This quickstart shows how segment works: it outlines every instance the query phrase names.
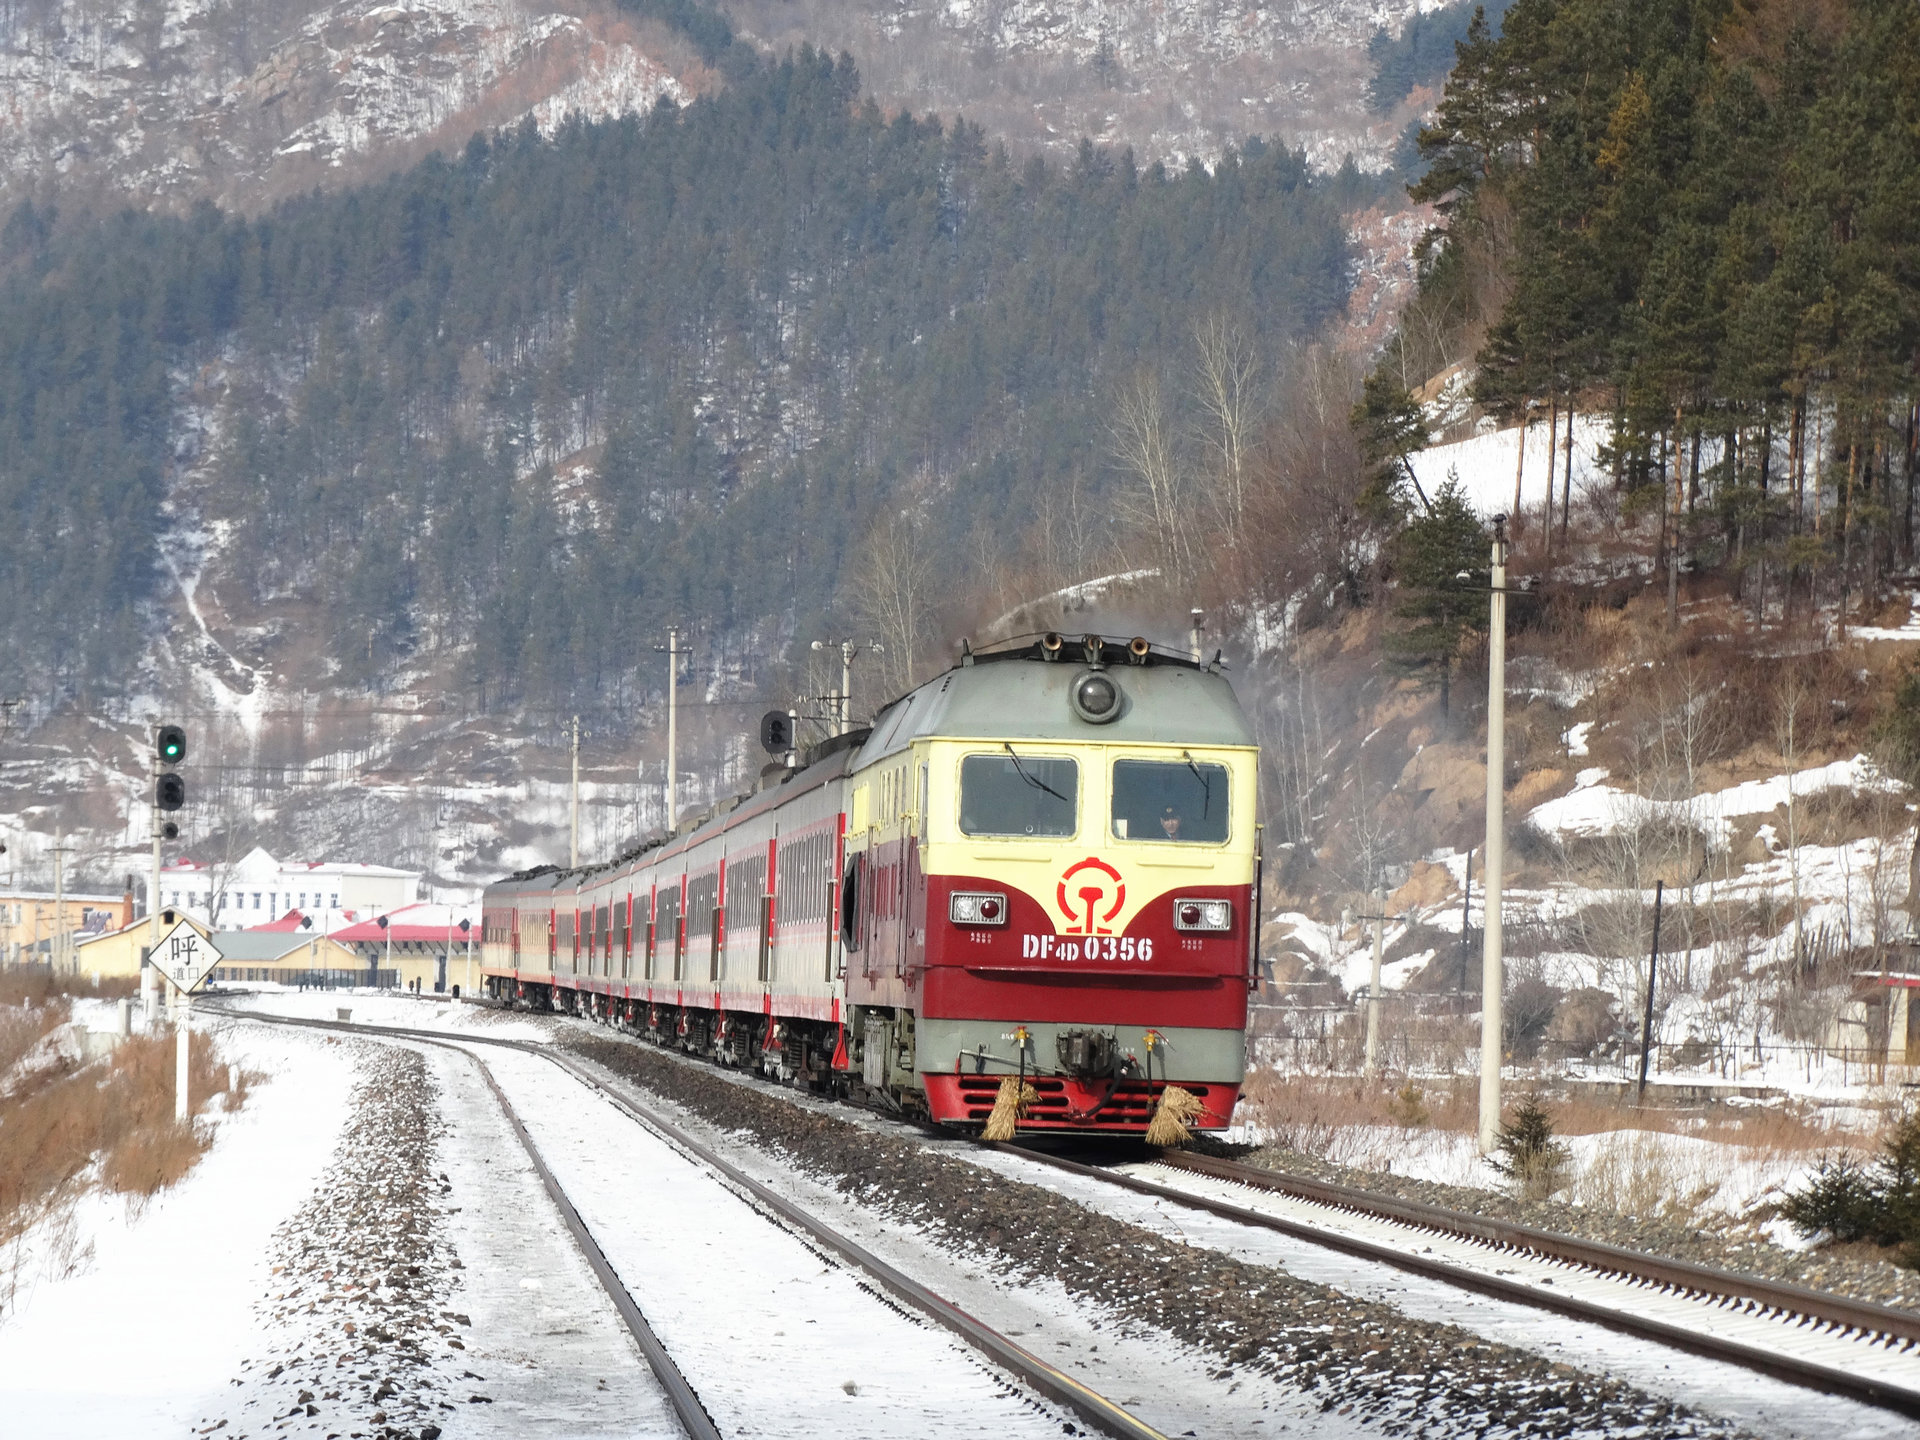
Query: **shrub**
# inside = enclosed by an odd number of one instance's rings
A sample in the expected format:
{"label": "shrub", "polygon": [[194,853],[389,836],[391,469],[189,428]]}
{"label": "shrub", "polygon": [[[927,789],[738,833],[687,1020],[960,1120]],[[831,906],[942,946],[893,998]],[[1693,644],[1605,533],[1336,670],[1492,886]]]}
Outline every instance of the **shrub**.
{"label": "shrub", "polygon": [[1824,1157],[1807,1189],[1786,1199],[1779,1207],[1780,1213],[1807,1239],[1825,1234],[1840,1242],[1867,1241],[1884,1247],[1901,1246],[1901,1264],[1920,1269],[1920,1110],[1912,1110],[1896,1120],[1883,1140],[1880,1155],[1869,1165],[1847,1157]]}
{"label": "shrub", "polygon": [[1836,1240],[1849,1242],[1876,1238],[1880,1213],[1880,1188],[1867,1166],[1849,1157],[1827,1157],[1820,1162],[1814,1179],[1806,1190],[1788,1197],[1779,1207],[1779,1213],[1807,1238],[1829,1233]]}
{"label": "shrub", "polygon": [[1405,1129],[1418,1128],[1427,1124],[1431,1118],[1431,1113],[1425,1102],[1424,1092],[1410,1080],[1388,1102],[1388,1113],[1395,1122]]}
{"label": "shrub", "polygon": [[1569,1151],[1555,1140],[1550,1114],[1535,1098],[1522,1100],[1511,1119],[1502,1123],[1496,1134],[1497,1153],[1488,1160],[1495,1170],[1513,1182],[1524,1199],[1545,1199],[1564,1185]]}

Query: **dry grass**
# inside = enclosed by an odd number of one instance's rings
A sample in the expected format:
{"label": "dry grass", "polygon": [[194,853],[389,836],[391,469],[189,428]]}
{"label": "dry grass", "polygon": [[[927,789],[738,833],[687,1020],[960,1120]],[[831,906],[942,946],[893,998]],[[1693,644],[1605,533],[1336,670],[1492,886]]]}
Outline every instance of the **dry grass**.
{"label": "dry grass", "polygon": [[44,967],[22,966],[0,969],[0,1006],[38,1008],[51,1004],[63,1004],[71,998],[114,999],[135,997],[138,993],[138,980],[131,977],[117,977],[98,980],[82,976],[70,975],[54,976]]}
{"label": "dry grass", "polygon": [[30,1008],[16,1004],[0,1007],[0,1077],[4,1076],[48,1033],[68,1019],[68,1009],[64,1000],[56,1003],[36,1005]]}
{"label": "dry grass", "polygon": [[[198,1127],[177,1125],[174,1119],[175,1046],[171,1037],[138,1037],[122,1042],[108,1061],[95,1065],[38,1072],[0,1106],[0,1244],[13,1239],[88,1188],[97,1161],[99,1184],[116,1193],[145,1197],[183,1177],[211,1141]],[[216,1063],[210,1038],[197,1032],[190,1040],[189,1100],[196,1115],[226,1083],[225,1067]]]}
{"label": "dry grass", "polygon": [[[1349,1075],[1287,1074],[1260,1068],[1248,1074],[1242,1100],[1244,1117],[1283,1143],[1290,1132],[1309,1138],[1350,1128],[1374,1127],[1429,1128],[1466,1133],[1478,1128],[1478,1076],[1409,1077],[1402,1074],[1370,1081]],[[1857,1137],[1831,1127],[1814,1106],[1798,1104],[1645,1108],[1578,1095],[1557,1097],[1549,1089],[1542,1092],[1559,1136],[1577,1136],[1619,1131],[1656,1131],[1734,1146],[1765,1156],[1789,1157],[1823,1152],[1853,1143]],[[1307,1153],[1323,1153],[1309,1145],[1293,1145]]]}
{"label": "dry grass", "polygon": [[[1745,1191],[1773,1176],[1790,1174],[1818,1155],[1849,1147],[1867,1148],[1867,1137],[1833,1127],[1815,1107],[1795,1104],[1646,1109],[1589,1097],[1542,1095],[1558,1138],[1583,1141],[1554,1193],[1577,1203],[1626,1216],[1696,1222],[1717,1197],[1737,1211],[1755,1199]],[[1478,1077],[1385,1078],[1370,1082],[1356,1078],[1257,1070],[1247,1077],[1242,1113],[1271,1143],[1334,1164],[1373,1170],[1400,1169],[1407,1139],[1417,1132],[1440,1132],[1441,1154],[1456,1153],[1478,1127]]]}
{"label": "dry grass", "polygon": [[1693,1224],[1726,1182],[1726,1164],[1709,1155],[1677,1156],[1658,1131],[1630,1130],[1612,1133],[1584,1162],[1567,1190],[1567,1198],[1580,1204],[1638,1218],[1666,1218]]}
{"label": "dry grass", "polygon": [[1763,1158],[1791,1158],[1828,1151],[1850,1143],[1857,1137],[1831,1127],[1814,1106],[1789,1102],[1776,1105],[1709,1105],[1696,1108],[1641,1108],[1579,1097],[1551,1102],[1556,1132],[1567,1137],[1619,1131],[1647,1131],[1681,1135],[1738,1148]]}
{"label": "dry grass", "polygon": [[1368,1081],[1351,1077],[1312,1075],[1281,1075],[1269,1069],[1250,1072],[1242,1093],[1242,1118],[1259,1128],[1271,1143],[1336,1163],[1366,1166],[1379,1146],[1382,1130],[1427,1128],[1466,1132],[1477,1125],[1477,1084],[1468,1079]]}

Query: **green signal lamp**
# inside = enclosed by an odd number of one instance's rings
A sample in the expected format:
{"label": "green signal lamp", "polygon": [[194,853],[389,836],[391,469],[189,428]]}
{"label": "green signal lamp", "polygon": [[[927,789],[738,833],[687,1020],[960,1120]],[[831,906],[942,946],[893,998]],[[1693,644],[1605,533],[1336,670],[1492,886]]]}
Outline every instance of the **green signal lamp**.
{"label": "green signal lamp", "polygon": [[187,748],[186,734],[181,726],[169,724],[161,726],[158,731],[157,742],[157,751],[161,762],[169,764],[177,764],[184,759]]}

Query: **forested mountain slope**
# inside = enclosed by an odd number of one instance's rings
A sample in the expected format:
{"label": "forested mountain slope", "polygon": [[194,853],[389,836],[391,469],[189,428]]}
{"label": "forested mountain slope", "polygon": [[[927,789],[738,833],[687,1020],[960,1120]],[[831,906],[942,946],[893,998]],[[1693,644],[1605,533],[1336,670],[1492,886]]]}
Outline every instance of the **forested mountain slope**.
{"label": "forested mountain slope", "polygon": [[530,114],[549,127],[570,112],[598,119],[647,108],[663,94],[681,101],[716,82],[713,51],[669,23],[670,8],[650,0],[626,6],[602,0],[178,0],[161,7],[122,0],[24,0],[0,8],[0,203],[26,198],[67,206],[158,202],[178,207],[204,197],[230,207],[256,208],[278,196],[370,178],[440,148],[456,148],[478,129],[511,125]]}
{"label": "forested mountain slope", "polygon": [[881,115],[848,64],[807,52],[746,74],[713,98],[613,123],[568,123],[549,141],[528,127],[364,189],[291,201],[255,221],[203,209],[181,219],[129,213],[102,225],[51,233],[31,208],[15,212],[0,248],[15,259],[0,296],[0,595],[9,613],[0,665],[35,693],[112,695],[156,683],[141,667],[151,618],[191,631],[175,581],[247,623],[243,669],[291,688],[356,685],[428,666],[480,700],[594,700],[628,683],[650,638],[671,619],[719,634],[775,636],[831,604],[874,519],[901,505],[926,514],[953,574],[975,529],[1016,548],[1046,488],[1074,476],[1099,489],[1112,393],[1136,368],[1181,354],[1199,317],[1231,312],[1263,348],[1311,333],[1342,306],[1347,252],[1338,213],[1295,153],[1253,142],[1213,169],[1166,173],[1086,146],[1071,166],[1015,162],[971,127]]}
{"label": "forested mountain slope", "polygon": [[1613,489],[1624,516],[1664,514],[1659,544],[1670,569],[1714,566],[1758,602],[1771,574],[1808,596],[1815,585],[1857,591],[1913,557],[1920,313],[1920,10],[1896,0],[1805,7],[1788,1],[1515,0],[1499,30],[1480,24],[1466,43],[1421,148],[1431,167],[1415,196],[1439,203],[1449,219],[1386,366],[1389,389],[1412,389],[1446,366],[1472,360],[1479,403],[1504,417],[1574,408],[1608,416]]}
{"label": "forested mountain slope", "polygon": [[[1373,169],[1383,166],[1410,111],[1434,98],[1430,87],[1408,108],[1399,105],[1415,84],[1435,85],[1451,61],[1451,37],[1473,7],[1456,0],[1442,17],[1427,20],[1415,0],[884,0],[726,0],[726,10],[744,33],[776,48],[807,42],[852,52],[882,102],[963,114],[1010,141],[1066,155],[1083,135],[1164,158],[1207,157],[1253,133],[1281,136],[1329,171],[1351,152]],[[1410,81],[1384,106],[1367,104],[1376,51],[1410,28],[1428,39],[1418,63],[1396,62],[1396,74]]]}

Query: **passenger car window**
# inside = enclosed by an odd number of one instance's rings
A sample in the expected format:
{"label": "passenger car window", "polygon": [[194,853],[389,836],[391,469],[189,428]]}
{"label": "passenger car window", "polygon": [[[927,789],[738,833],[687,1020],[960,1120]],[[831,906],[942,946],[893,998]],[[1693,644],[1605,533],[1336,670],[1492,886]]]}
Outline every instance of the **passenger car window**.
{"label": "passenger car window", "polygon": [[1006,753],[965,756],[961,765],[960,830],[967,835],[1071,837],[1077,830],[1078,763],[1070,759]]}
{"label": "passenger car window", "polygon": [[1223,843],[1229,836],[1228,773],[1224,765],[1182,761],[1119,760],[1114,763],[1112,793],[1112,833],[1119,838],[1177,843]]}

